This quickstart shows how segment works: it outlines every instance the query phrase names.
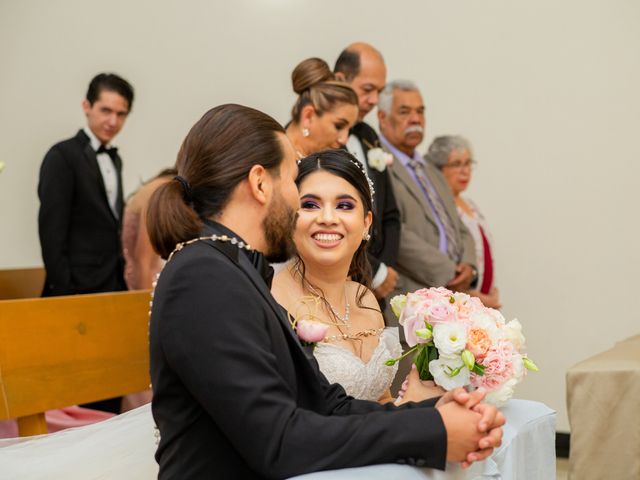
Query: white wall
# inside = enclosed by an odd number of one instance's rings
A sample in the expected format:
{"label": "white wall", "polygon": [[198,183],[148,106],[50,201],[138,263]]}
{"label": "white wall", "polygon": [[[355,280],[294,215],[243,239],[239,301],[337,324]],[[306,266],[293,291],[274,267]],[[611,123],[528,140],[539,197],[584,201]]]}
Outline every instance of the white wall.
{"label": "white wall", "polygon": [[205,110],[220,103],[237,102],[260,108],[284,122],[294,99],[289,80],[292,68],[303,58],[320,55],[332,64],[342,47],[355,40],[367,40],[380,48],[387,60],[390,78],[406,77],[420,84],[427,104],[428,141],[438,134],[462,133],[472,141],[479,164],[470,193],[489,217],[497,245],[499,283],[507,316],[518,316],[524,325],[530,352],[543,371],[527,378],[517,394],[545,402],[559,411],[558,429],[567,431],[564,378],[567,367],[639,331],[634,289],[640,271],[636,189],[640,172],[640,144],[636,141],[640,108],[640,4],[632,0],[541,0],[534,2],[506,0],[438,2],[432,1],[315,1],[289,0],[179,1],[0,0],[0,159],[8,165],[0,176],[1,268],[41,265],[37,229],[37,174],[42,157],[50,145],[75,133],[84,122],[80,104],[90,78],[99,71],[115,71],[134,83],[137,96],[132,114],[118,140],[125,163],[126,193],[164,166],[172,164],[183,136]]}

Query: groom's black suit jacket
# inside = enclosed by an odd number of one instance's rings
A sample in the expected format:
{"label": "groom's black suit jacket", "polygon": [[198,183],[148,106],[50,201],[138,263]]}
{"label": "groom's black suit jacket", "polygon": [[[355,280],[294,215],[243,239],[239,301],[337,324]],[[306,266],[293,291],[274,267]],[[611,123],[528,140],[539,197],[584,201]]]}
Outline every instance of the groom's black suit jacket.
{"label": "groom's black suit jacket", "polygon": [[[282,478],[314,471],[389,462],[411,463],[445,469],[446,434],[441,417],[428,401],[402,408],[353,399],[337,384],[330,385],[317,368],[317,363],[308,359],[281,308],[270,294],[262,256],[244,251],[222,242],[200,241],[186,247],[174,255],[164,268],[155,291],[150,327],[150,361],[154,395],[152,409],[161,437],[156,457],[160,467],[159,479],[249,478]],[[201,234],[234,234],[222,226],[211,223]]]}
{"label": "groom's black suit jacket", "polygon": [[111,210],[96,155],[85,132],[80,130],[76,136],[55,145],[48,151],[41,166],[38,192],[40,203],[38,222],[42,255],[46,271],[46,280],[42,296],[50,296],[127,290],[123,275],[123,262],[121,242],[121,225],[123,210],[123,199],[121,173],[122,161],[116,152],[111,158],[117,173],[118,189],[116,204],[117,217]]}

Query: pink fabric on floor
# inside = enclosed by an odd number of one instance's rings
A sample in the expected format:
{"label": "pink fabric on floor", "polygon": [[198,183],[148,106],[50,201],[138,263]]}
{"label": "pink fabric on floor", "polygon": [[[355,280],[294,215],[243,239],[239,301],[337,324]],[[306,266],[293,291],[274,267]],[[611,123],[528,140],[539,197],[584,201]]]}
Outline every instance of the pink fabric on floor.
{"label": "pink fabric on floor", "polygon": [[[113,417],[113,413],[104,412],[77,406],[71,406],[60,409],[52,410],[45,412],[45,417],[49,433],[56,432],[68,428],[82,426],[98,422]],[[0,421],[0,438],[13,438],[19,436],[17,422],[14,418],[10,420]]]}
{"label": "pink fabric on floor", "polygon": [[51,433],[68,428],[82,426],[98,422],[116,416],[112,413],[99,411],[78,406],[71,406],[60,409],[52,410],[45,412],[45,416],[49,432]]}

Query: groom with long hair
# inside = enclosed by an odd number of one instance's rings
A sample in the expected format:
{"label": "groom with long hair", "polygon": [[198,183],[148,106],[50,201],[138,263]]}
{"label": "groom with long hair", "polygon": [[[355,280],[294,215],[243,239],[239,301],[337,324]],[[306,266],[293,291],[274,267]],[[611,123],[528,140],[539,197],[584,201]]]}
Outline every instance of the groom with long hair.
{"label": "groom with long hair", "polygon": [[486,458],[501,441],[504,418],[494,407],[481,403],[484,393],[479,391],[469,394],[460,390],[435,399],[399,406],[352,399],[338,384],[329,384],[313,362],[309,361],[280,306],[268,291],[273,273],[267,262],[286,260],[293,251],[292,239],[299,199],[294,181],[297,175],[296,155],[281,126],[268,115],[240,105],[222,105],[207,112],[190,130],[177,158],[177,177],[157,190],[149,206],[148,223],[153,247],[168,260],[155,288],[150,325],[150,360],[154,394],[152,411],[161,435],[156,457],[162,479],[241,478],[283,478],[315,471],[396,462],[444,469],[447,461],[469,463]]}

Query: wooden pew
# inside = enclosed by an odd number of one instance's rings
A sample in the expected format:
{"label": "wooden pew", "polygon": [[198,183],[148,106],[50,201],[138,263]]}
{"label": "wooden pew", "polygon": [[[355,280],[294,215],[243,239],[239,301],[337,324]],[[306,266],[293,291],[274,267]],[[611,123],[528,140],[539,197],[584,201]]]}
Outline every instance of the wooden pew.
{"label": "wooden pew", "polygon": [[43,412],[52,409],[100,400],[149,389],[148,318],[150,291],[140,291],[0,301],[0,419],[18,418],[20,436],[48,433]]}
{"label": "wooden pew", "polygon": [[29,298],[40,297],[43,289],[45,277],[45,270],[40,266],[35,268],[13,269],[8,269],[0,270],[0,300],[10,299]]}

